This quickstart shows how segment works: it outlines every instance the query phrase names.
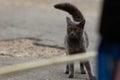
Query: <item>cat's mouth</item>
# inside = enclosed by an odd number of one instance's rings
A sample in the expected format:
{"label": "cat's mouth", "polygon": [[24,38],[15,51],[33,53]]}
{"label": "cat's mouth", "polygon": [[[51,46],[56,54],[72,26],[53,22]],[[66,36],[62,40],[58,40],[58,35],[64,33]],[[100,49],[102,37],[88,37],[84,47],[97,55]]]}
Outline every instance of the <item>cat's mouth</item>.
{"label": "cat's mouth", "polygon": [[77,36],[75,35],[70,35],[69,37],[73,39],[77,39]]}

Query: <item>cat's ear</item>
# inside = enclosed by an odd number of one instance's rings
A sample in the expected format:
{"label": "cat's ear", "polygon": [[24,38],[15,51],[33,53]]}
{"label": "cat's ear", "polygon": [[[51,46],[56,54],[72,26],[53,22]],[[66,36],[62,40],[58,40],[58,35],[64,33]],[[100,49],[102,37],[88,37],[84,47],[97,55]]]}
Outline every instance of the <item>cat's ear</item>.
{"label": "cat's ear", "polygon": [[70,18],[68,17],[66,17],[67,25],[70,25],[72,22]]}
{"label": "cat's ear", "polygon": [[77,25],[83,29],[85,24],[85,20],[83,20]]}

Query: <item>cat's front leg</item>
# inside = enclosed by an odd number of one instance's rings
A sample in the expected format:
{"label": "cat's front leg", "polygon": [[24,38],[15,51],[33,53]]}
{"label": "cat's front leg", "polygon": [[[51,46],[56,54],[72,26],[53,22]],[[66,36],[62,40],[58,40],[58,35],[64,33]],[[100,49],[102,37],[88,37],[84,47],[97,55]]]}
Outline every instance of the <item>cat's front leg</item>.
{"label": "cat's front leg", "polygon": [[74,76],[74,63],[70,63],[69,66],[69,72],[70,70],[69,78],[73,78]]}
{"label": "cat's front leg", "polygon": [[65,74],[69,74],[69,64],[67,64],[66,67]]}
{"label": "cat's front leg", "polygon": [[86,72],[84,67],[84,65],[85,67],[84,62],[80,62],[80,68],[81,74],[86,74]]}

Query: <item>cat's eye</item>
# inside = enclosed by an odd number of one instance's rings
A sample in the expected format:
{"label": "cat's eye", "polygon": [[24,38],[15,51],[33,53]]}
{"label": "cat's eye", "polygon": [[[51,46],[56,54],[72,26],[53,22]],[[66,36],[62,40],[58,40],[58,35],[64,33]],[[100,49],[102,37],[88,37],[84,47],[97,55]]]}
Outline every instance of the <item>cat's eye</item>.
{"label": "cat's eye", "polygon": [[73,30],[71,28],[67,28],[67,31],[70,32]]}
{"label": "cat's eye", "polygon": [[80,29],[79,28],[75,28],[75,32],[80,32]]}

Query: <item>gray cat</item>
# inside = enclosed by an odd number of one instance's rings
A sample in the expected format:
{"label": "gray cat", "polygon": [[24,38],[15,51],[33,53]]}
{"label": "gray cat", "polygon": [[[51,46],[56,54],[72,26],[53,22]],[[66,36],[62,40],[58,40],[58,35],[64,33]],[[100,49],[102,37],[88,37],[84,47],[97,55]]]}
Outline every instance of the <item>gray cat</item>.
{"label": "gray cat", "polygon": [[[71,15],[72,15],[74,21],[70,21],[72,20],[68,17],[66,17],[67,25],[67,33],[65,37],[65,42],[64,40],[66,53],[67,55],[71,55],[79,53],[86,52],[86,50],[88,47],[89,43],[87,34],[84,30],[85,20],[81,12],[73,5],[69,3],[58,3],[60,4],[56,4],[54,7],[58,9],[60,9],[67,12]],[[84,67],[86,67],[86,69],[88,73],[90,80],[95,80],[95,78],[92,73],[89,61],[84,61],[86,62],[80,62],[80,68],[81,74],[86,74],[86,72]],[[69,78],[73,78],[74,76],[74,63],[69,63],[71,64],[67,64],[65,73],[68,74],[69,74]]]}

